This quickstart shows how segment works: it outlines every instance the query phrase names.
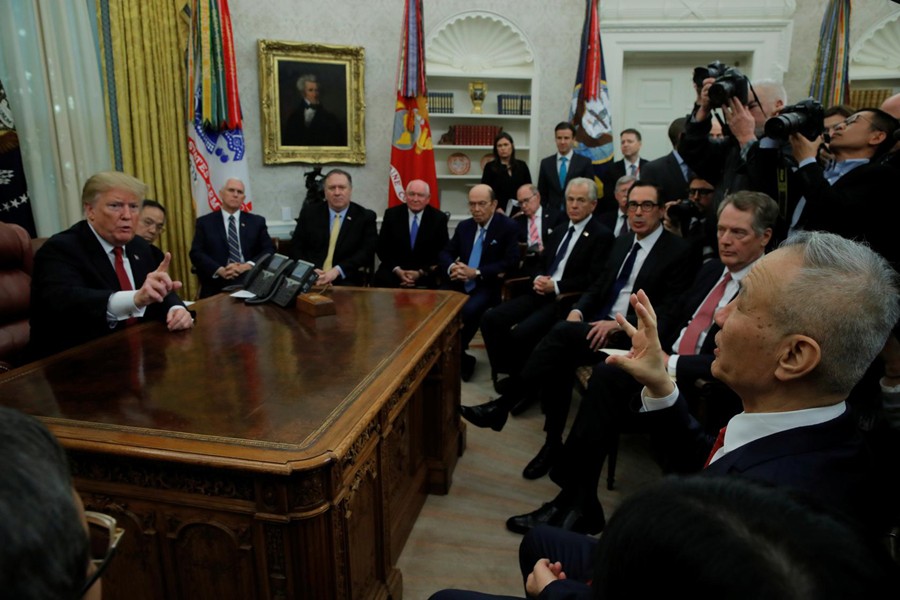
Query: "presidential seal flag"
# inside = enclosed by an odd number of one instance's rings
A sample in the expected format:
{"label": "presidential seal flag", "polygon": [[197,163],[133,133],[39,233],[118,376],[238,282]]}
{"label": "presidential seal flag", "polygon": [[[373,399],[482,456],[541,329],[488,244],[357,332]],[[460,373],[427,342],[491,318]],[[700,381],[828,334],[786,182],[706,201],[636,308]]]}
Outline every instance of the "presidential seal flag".
{"label": "presidential seal flag", "polygon": [[1,81],[0,83],[0,221],[21,226],[29,233],[32,238],[36,237],[36,229],[26,182],[18,136],[15,129],[12,111]]}
{"label": "presidential seal flag", "polygon": [[579,64],[570,109],[569,120],[576,129],[576,142],[575,152],[589,158],[593,162],[595,178],[600,186],[600,177],[613,159],[614,148],[613,143],[609,93],[607,85],[600,33],[599,0],[586,0],[586,13],[582,36]]}
{"label": "presidential seal flag", "polygon": [[430,186],[432,206],[439,207],[439,199],[431,131],[428,116],[423,29],[422,0],[406,0],[402,30],[397,80],[397,90],[390,165],[388,206],[395,206],[405,202],[405,188],[412,179],[423,179]]}
{"label": "presidential seal flag", "polygon": [[192,193],[198,216],[221,209],[219,191],[228,179],[235,178],[244,182],[246,197],[242,210],[249,211],[252,206],[244,139],[231,21],[227,0],[193,0],[190,15],[191,25],[187,59],[187,82],[188,147],[190,160]]}

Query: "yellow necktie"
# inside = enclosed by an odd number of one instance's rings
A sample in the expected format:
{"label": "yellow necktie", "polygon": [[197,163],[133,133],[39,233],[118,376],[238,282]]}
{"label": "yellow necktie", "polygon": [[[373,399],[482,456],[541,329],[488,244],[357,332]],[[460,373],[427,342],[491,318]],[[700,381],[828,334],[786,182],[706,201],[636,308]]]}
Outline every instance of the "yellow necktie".
{"label": "yellow necktie", "polygon": [[325,271],[330,270],[333,266],[333,261],[336,244],[339,235],[341,224],[340,216],[336,214],[332,225],[330,235],[327,255],[323,267]]}

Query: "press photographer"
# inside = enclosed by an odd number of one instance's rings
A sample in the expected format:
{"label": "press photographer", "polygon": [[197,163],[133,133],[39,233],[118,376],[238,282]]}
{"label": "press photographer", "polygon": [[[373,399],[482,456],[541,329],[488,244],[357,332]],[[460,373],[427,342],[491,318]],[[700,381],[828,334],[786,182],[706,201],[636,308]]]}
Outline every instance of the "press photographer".
{"label": "press photographer", "polygon": [[715,209],[713,203],[714,186],[705,180],[692,175],[689,182],[688,198],[679,200],[670,201],[665,204],[663,223],[667,230],[688,240],[694,248],[697,256],[701,256],[703,262],[715,257],[716,251],[716,226]]}

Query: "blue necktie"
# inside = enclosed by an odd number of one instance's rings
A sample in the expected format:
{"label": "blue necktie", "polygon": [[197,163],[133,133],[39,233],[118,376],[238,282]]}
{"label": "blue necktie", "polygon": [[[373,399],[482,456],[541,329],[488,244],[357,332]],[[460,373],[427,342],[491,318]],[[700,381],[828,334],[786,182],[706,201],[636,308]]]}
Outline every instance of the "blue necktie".
{"label": "blue necktie", "polygon": [[418,222],[418,214],[414,214],[413,217],[414,219],[410,231],[410,245],[411,249],[414,249],[415,244],[418,231],[419,227]]}
{"label": "blue necktie", "polygon": [[565,190],[565,185],[567,173],[567,157],[562,156],[560,159],[559,177],[561,189]]}
{"label": "blue necktie", "polygon": [[601,320],[608,319],[609,315],[625,284],[629,278],[633,269],[637,253],[640,249],[640,244],[636,242],[623,264],[618,276],[614,283],[611,294],[603,310],[597,318]]}
{"label": "blue necktie", "polygon": [[[479,233],[474,244],[470,257],[468,267],[475,269],[479,267],[482,251],[483,242],[485,234],[485,228],[479,228]],[[476,284],[475,280],[473,279],[465,282],[464,286],[465,292],[470,293],[475,288]]]}
{"label": "blue necktie", "polygon": [[570,226],[565,237],[560,245],[558,250],[546,274],[547,275],[552,277],[566,253],[576,227]]}
{"label": "blue necktie", "polygon": [[228,217],[228,228],[227,237],[229,254],[228,252],[228,263],[243,263],[241,253],[234,214]]}

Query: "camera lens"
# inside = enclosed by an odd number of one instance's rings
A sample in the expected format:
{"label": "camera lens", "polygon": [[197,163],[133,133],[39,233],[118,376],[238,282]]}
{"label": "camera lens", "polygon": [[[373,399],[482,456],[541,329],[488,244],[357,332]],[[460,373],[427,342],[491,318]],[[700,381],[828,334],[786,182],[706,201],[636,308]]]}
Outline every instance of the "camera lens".
{"label": "camera lens", "polygon": [[773,117],[767,120],[764,127],[765,135],[772,138],[781,139],[788,137],[792,133],[796,132],[801,129],[808,118],[805,113],[793,112]]}
{"label": "camera lens", "polygon": [[720,79],[710,86],[708,92],[708,96],[710,101],[710,105],[714,107],[719,107],[725,105],[730,97],[734,95],[735,91],[734,84],[729,80],[722,80]]}

